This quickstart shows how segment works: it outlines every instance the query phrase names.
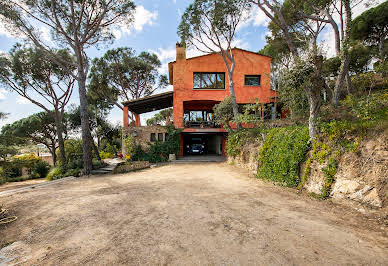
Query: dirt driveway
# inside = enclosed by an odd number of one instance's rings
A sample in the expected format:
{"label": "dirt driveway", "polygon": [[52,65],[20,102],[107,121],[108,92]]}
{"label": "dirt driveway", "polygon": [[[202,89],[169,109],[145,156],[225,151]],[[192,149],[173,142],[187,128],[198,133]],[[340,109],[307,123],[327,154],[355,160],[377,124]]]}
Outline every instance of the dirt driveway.
{"label": "dirt driveway", "polygon": [[170,165],[122,175],[81,178],[10,196],[0,197],[0,202],[17,215],[19,219],[6,227],[0,227],[0,245],[7,246],[0,251],[0,263],[20,263],[30,265],[115,265],[119,264],[140,265],[146,264],[199,265],[213,265],[326,264],[358,264],[388,265],[388,228],[362,217],[359,213],[335,205],[326,201],[320,201],[301,195],[292,190],[276,187],[251,178],[244,172],[226,164],[210,164]]}

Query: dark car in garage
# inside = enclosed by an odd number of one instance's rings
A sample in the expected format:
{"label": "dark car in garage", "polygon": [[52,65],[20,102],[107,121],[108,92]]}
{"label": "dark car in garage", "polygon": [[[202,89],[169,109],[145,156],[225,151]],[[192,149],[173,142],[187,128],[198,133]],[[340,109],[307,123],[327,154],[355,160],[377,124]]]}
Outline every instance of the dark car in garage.
{"label": "dark car in garage", "polygon": [[200,154],[200,155],[204,154],[205,148],[203,144],[195,143],[194,143],[190,145],[187,145],[187,150],[188,148],[187,153],[190,154]]}

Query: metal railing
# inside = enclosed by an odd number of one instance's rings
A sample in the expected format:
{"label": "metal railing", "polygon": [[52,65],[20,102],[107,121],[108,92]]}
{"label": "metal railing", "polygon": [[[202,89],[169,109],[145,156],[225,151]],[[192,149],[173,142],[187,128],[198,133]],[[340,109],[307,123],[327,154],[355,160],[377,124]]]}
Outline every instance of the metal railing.
{"label": "metal railing", "polygon": [[220,126],[216,125],[213,121],[184,121],[184,127],[187,128],[216,128]]}

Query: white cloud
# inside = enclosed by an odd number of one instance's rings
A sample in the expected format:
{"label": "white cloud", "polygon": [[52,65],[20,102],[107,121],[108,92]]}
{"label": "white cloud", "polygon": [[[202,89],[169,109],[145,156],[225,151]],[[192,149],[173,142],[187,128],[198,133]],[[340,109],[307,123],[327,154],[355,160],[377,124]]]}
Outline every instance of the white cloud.
{"label": "white cloud", "polygon": [[262,26],[267,27],[270,20],[264,13],[261,9],[256,6],[254,6],[250,11],[250,13],[243,14],[243,18],[239,24],[237,28],[237,32],[238,31],[242,29],[251,25],[258,27]]}
{"label": "white cloud", "polygon": [[16,100],[16,103],[24,105],[32,103],[29,101],[29,100],[21,96],[18,96]]}
{"label": "white cloud", "polygon": [[151,12],[146,9],[142,6],[141,5],[137,7],[136,6],[135,20],[134,25],[134,29],[138,32],[143,30],[144,25],[153,25],[158,16],[158,12],[156,11]]}
{"label": "white cloud", "polygon": [[166,49],[160,48],[159,47],[157,51],[151,50],[149,51],[156,54],[162,63],[163,62],[167,60],[171,60],[175,59],[176,54],[176,50],[177,49],[173,48]]}
{"label": "white cloud", "polygon": [[50,31],[47,27],[43,26],[40,29],[40,33],[44,41],[49,42],[53,41],[51,40]]}
{"label": "white cloud", "polygon": [[4,23],[1,22],[1,19],[0,21],[0,36],[3,35],[5,35],[7,37],[12,37],[11,33],[7,30],[4,24]]}
{"label": "white cloud", "polygon": [[7,95],[8,91],[4,89],[0,89],[0,100],[4,100],[6,97],[6,93]]}
{"label": "white cloud", "polygon": [[113,30],[113,33],[116,39],[120,39],[121,38],[123,33],[126,34],[130,34],[134,31],[137,32],[141,32],[143,29],[145,25],[150,25],[150,26],[154,24],[158,17],[158,12],[156,11],[152,11],[152,12],[144,8],[144,6],[140,5],[136,7],[134,18],[134,23],[131,25],[121,25],[120,27]]}

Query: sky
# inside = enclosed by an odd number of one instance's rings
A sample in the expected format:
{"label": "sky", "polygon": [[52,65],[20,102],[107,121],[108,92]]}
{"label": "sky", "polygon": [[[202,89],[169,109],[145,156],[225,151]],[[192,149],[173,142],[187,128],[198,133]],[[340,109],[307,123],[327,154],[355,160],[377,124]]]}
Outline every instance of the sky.
{"label": "sky", "polygon": [[[120,27],[114,31],[115,40],[110,46],[104,45],[99,49],[92,48],[87,51],[89,58],[102,57],[107,50],[120,47],[129,47],[134,49],[139,53],[143,51],[153,52],[157,54],[162,63],[160,70],[161,74],[168,74],[168,62],[175,61],[175,45],[179,38],[177,34],[177,28],[180,22],[181,17],[187,6],[193,1],[189,0],[135,0],[136,7],[135,20],[133,25]],[[258,51],[265,46],[265,37],[268,32],[267,26],[268,20],[266,16],[257,9],[253,9],[250,18],[242,23],[239,27],[236,35],[235,46],[252,51]],[[31,103],[14,92],[8,91],[5,87],[0,84],[0,111],[9,113],[8,118],[0,122],[0,127],[7,124],[28,116],[34,113],[42,111],[41,108]],[[16,43],[21,41],[10,34],[5,30],[0,21],[0,53],[7,53],[12,47]],[[328,26],[322,34],[320,41],[328,56],[332,56],[334,52],[334,39]],[[122,111],[116,107],[109,113],[109,121],[115,124],[122,123]],[[79,99],[78,94],[75,90],[70,103],[79,105]],[[362,5],[354,10],[354,16],[359,15],[366,8]],[[153,112],[141,116],[142,124],[145,124],[145,120],[153,116]],[[188,57],[200,55],[200,52],[193,50],[187,51]],[[41,28],[42,34],[48,41],[50,38],[47,29]],[[170,86],[158,92],[160,92],[173,89]],[[383,2],[383,0],[376,0],[375,4]]]}

